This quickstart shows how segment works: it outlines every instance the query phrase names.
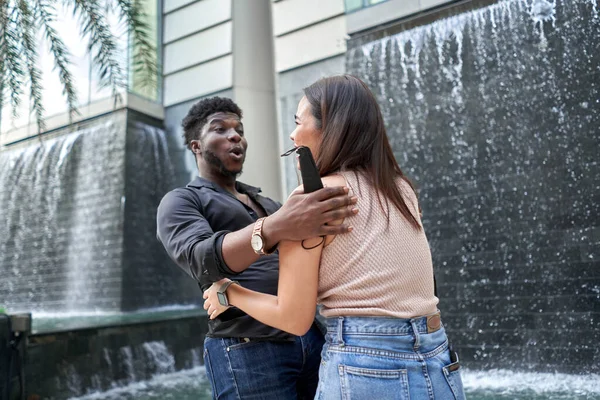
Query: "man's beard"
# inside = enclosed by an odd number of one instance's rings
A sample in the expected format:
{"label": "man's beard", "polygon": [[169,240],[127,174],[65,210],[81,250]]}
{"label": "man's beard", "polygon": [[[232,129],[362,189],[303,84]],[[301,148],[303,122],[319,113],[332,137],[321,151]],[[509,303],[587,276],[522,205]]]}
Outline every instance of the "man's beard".
{"label": "man's beard", "polygon": [[227,169],[221,159],[219,159],[215,153],[210,150],[206,149],[203,152],[203,157],[207,163],[218,168],[220,173],[224,176],[230,178],[237,178],[242,172],[242,168],[238,172],[232,171]]}

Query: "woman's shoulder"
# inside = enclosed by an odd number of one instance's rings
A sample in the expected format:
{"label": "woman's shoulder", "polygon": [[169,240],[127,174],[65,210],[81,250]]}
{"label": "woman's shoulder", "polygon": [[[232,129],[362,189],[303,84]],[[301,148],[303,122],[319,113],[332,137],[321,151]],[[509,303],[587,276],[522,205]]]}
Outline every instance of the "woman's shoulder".
{"label": "woman's shoulder", "polygon": [[396,180],[398,186],[402,192],[403,195],[412,199],[416,200],[417,197],[416,190],[413,185],[407,178],[402,176],[398,176]]}
{"label": "woman's shoulder", "polygon": [[[347,186],[347,182],[346,181],[342,175],[334,174],[320,178],[322,182],[325,187],[343,186]],[[303,185],[299,185],[298,187],[294,189],[290,195],[290,196],[295,193],[298,192],[302,192],[303,190]]]}
{"label": "woman's shoulder", "polygon": [[397,183],[402,195],[407,203],[411,204],[414,211],[419,215],[421,214],[421,209],[419,203],[417,194],[416,189],[413,185],[407,178],[403,177],[398,177]]}
{"label": "woman's shoulder", "polygon": [[322,181],[324,186],[332,187],[333,186],[345,186],[346,184],[346,180],[342,174],[340,173],[336,173],[326,176],[322,177]]}
{"label": "woman's shoulder", "polygon": [[[322,178],[323,185],[327,187],[340,186],[348,186],[352,194],[352,189],[342,174],[338,173],[335,173],[330,175],[323,177]],[[328,235],[325,239],[324,248],[328,247],[335,238],[335,235]],[[337,220],[327,223],[330,225],[338,225],[343,223],[344,219]]]}

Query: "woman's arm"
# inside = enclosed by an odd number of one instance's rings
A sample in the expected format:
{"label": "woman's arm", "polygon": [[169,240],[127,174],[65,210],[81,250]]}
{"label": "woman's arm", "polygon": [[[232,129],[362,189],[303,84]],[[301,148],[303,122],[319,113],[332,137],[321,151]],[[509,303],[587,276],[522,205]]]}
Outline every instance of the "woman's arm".
{"label": "woman's arm", "polygon": [[[301,242],[284,241],[280,243],[279,249],[280,257],[280,265],[278,289],[278,297],[250,290],[237,285],[231,285],[227,290],[227,296],[230,304],[238,308],[263,323],[296,335],[304,335],[310,328],[314,319],[316,308],[319,264],[323,246],[322,244],[310,251],[303,248]],[[213,319],[228,308],[219,304],[216,294],[217,290],[225,280],[215,283],[204,294],[205,301],[204,308],[208,310],[209,316]]]}
{"label": "woman's arm", "polygon": [[[328,236],[325,241],[321,238],[314,238],[303,241],[306,248],[316,247],[309,250],[303,248],[302,242],[290,241],[282,241],[279,246],[279,257],[280,263],[279,270],[278,295],[274,296],[246,289],[238,285],[231,285],[227,290],[227,296],[230,304],[238,308],[254,318],[265,324],[296,335],[303,335],[309,330],[314,320],[318,286],[319,266],[324,243],[328,242],[335,236]],[[212,320],[229,307],[220,306],[216,294],[217,290],[227,280],[222,280],[212,285],[204,294],[205,302],[204,307],[208,312],[209,316]],[[345,180],[340,176],[323,177],[323,181],[326,186],[337,186],[346,184]],[[344,219],[330,222],[329,225],[340,225]],[[354,214],[359,210],[354,209]]]}

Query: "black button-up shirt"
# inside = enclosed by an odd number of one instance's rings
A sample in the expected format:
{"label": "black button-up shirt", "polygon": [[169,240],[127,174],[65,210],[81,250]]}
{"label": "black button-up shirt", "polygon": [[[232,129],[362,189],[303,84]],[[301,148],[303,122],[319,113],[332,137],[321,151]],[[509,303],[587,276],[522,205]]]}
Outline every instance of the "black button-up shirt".
{"label": "black button-up shirt", "polygon": [[[255,211],[241,202],[233,195],[216,184],[198,176],[184,188],[178,188],[166,194],[159,205],[157,215],[157,235],[172,259],[189,275],[197,281],[203,290],[207,288],[214,282],[224,277],[235,279],[244,287],[256,291],[273,295],[277,294],[279,268],[279,257],[277,252],[267,256],[262,256],[243,272],[237,274],[228,268],[223,259],[222,252],[222,244],[225,234],[242,229],[255,222],[258,218]],[[214,320],[209,320],[209,329],[208,336],[219,337],[234,337],[263,338],[293,340],[293,335],[263,324],[233,306]],[[246,194],[269,215],[278,210],[281,204],[260,195],[260,189],[238,182],[235,186],[239,192]]]}

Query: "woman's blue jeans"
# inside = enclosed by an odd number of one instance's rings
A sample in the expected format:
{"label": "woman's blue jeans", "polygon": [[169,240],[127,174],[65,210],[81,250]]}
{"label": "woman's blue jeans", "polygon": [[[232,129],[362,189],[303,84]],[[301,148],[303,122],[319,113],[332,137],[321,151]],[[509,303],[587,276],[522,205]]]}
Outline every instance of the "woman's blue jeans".
{"label": "woman's blue jeans", "polygon": [[465,396],[457,362],[451,363],[447,337],[444,328],[438,324],[439,330],[428,333],[427,318],[401,319],[381,317],[339,317],[327,319],[326,343],[321,354],[322,358],[316,399],[323,400],[359,400],[370,399],[385,400],[389,399],[418,400],[464,400]]}

